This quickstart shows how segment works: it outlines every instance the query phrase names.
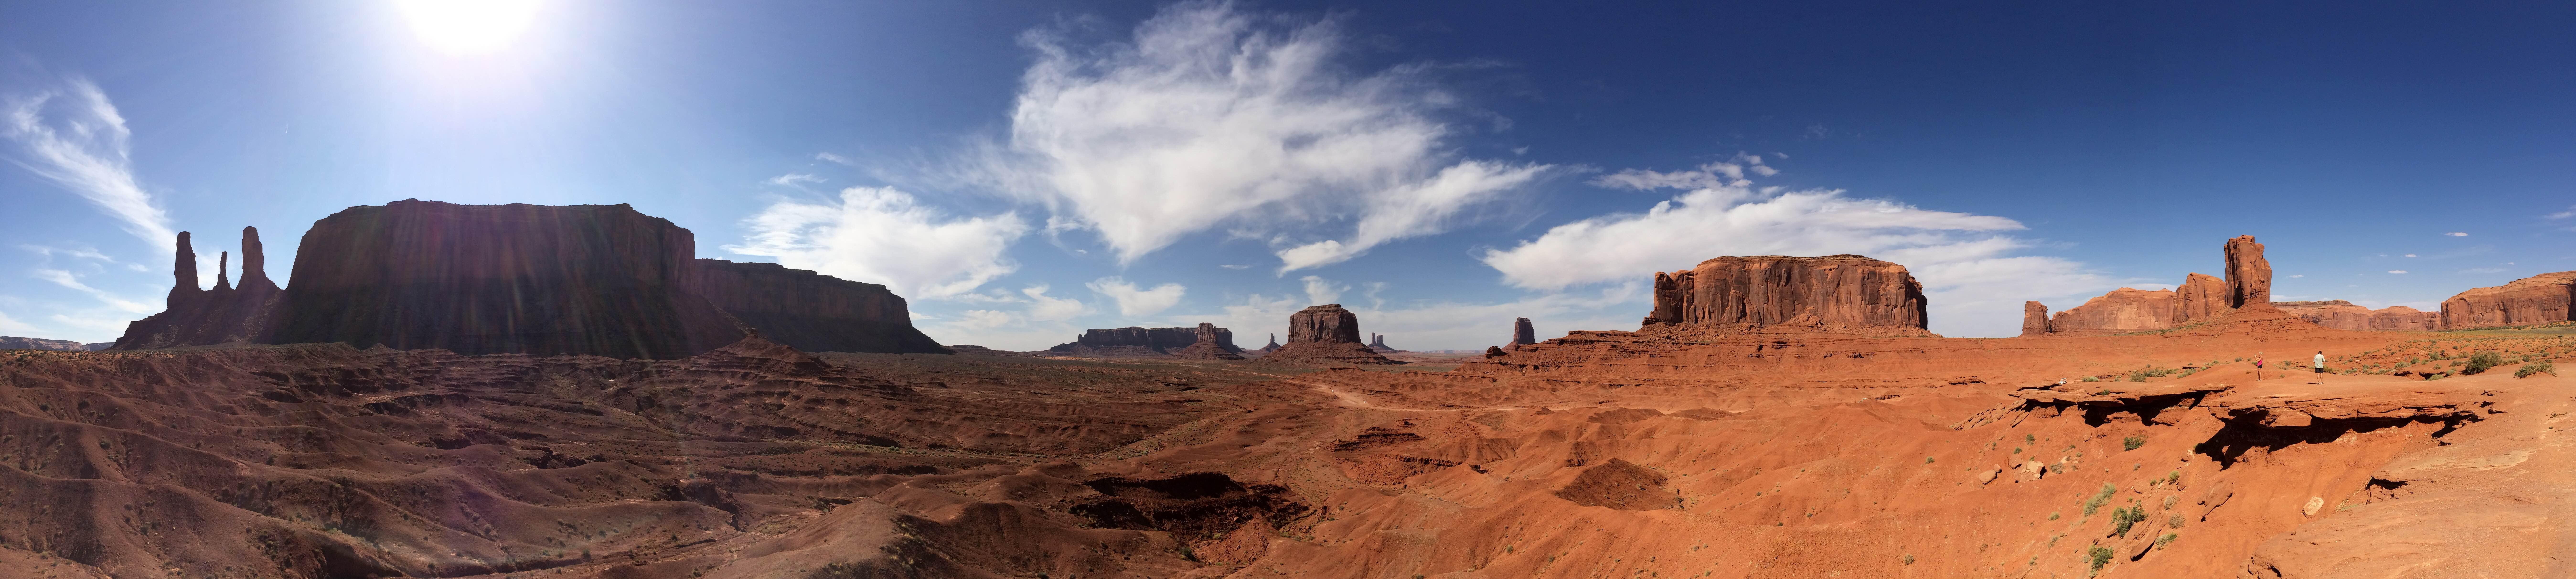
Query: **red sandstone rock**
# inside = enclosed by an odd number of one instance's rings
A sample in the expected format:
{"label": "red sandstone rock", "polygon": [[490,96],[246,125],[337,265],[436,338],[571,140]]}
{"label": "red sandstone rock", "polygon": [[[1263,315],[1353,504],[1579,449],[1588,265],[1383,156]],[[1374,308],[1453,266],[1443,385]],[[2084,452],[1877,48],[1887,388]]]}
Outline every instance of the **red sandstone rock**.
{"label": "red sandstone rock", "polygon": [[[1054,354],[1090,357],[1158,357],[1172,355],[1200,341],[1198,327],[1169,327],[1159,328],[1127,327],[1107,329],[1089,329],[1075,341],[1057,345],[1046,351]],[[1232,343],[1230,329],[1212,327],[1216,344],[1229,354],[1239,354],[1243,351]]]}
{"label": "red sandstone rock", "polygon": [[57,340],[33,338],[0,336],[0,350],[26,349],[31,350],[66,351],[88,351],[87,346],[78,342],[66,340]]}
{"label": "red sandstone rock", "polygon": [[1209,323],[1201,322],[1195,330],[1196,340],[1190,345],[1175,352],[1174,357],[1188,359],[1237,360],[1245,359],[1225,341],[1231,334]]}
{"label": "red sandstone rock", "polygon": [[1375,333],[1371,333],[1371,339],[1369,344],[1369,348],[1374,351],[1381,353],[1401,353],[1407,351],[1393,348],[1385,344],[1383,340],[1383,336]]}
{"label": "red sandstone rock", "polygon": [[737,263],[723,260],[695,259],[682,280],[682,288],[706,299],[742,323],[759,330],[764,338],[809,352],[949,353],[911,325],[906,301],[881,285],[851,281],[768,263]]}
{"label": "red sandstone rock", "polygon": [[1328,304],[1305,308],[1291,316],[1289,341],[1281,349],[1261,357],[1258,362],[1266,363],[1312,365],[1353,364],[1377,365],[1398,363],[1371,349],[1360,341],[1356,315],[1338,304]]}
{"label": "red sandstone rock", "polygon": [[2052,333],[2079,335],[2089,334],[2096,335],[2166,329],[2173,327],[2174,292],[2167,290],[2146,291],[2123,287],[2088,301],[2082,305],[2055,313],[2050,324]]}
{"label": "red sandstone rock", "polygon": [[2263,254],[2264,246],[2256,241],[2252,235],[2242,235],[2229,240],[2223,247],[2227,265],[2226,278],[2230,307],[2240,308],[2265,306],[2269,304],[2272,271]]}
{"label": "red sandstone rock", "polygon": [[2501,286],[2474,288],[2455,295],[2442,303],[2439,316],[2441,330],[2513,326],[2567,321],[2571,319],[2571,301],[2576,301],[2576,271],[2543,274],[2514,281]]}
{"label": "red sandstone rock", "polygon": [[2028,337],[2045,335],[2051,333],[2051,324],[2048,311],[2045,305],[2037,301],[2026,301],[2022,331],[2021,336]]}
{"label": "red sandstone rock", "polygon": [[[199,289],[189,232],[178,233],[173,286],[164,312],[130,323],[124,335],[110,349],[125,350],[213,344],[262,342],[268,334],[272,317],[282,301],[282,291],[264,275],[262,251],[255,227],[243,230],[244,274],[238,287],[232,286],[220,268],[215,290]],[[229,269],[228,251],[218,267]]]}
{"label": "red sandstone rock", "polygon": [[1731,326],[1791,325],[1824,329],[1901,328],[1922,329],[1928,326],[1922,287],[1901,265],[1856,255],[1837,255],[1818,257],[1757,256],[1747,257],[1725,256],[1704,261],[1692,269],[1655,274],[1654,311],[1644,322],[1648,326],[1667,324]]}
{"label": "red sandstone rock", "polygon": [[2198,273],[2191,273],[2176,291],[2173,322],[2177,325],[2213,319],[2226,313],[2234,307],[2229,305],[2227,281],[2219,278]]}
{"label": "red sandstone rock", "polygon": [[1268,344],[1258,350],[1261,352],[1274,352],[1278,350],[1282,347],[1278,341],[1275,333],[1270,335]]}
{"label": "red sandstone rock", "polygon": [[713,303],[684,289],[694,249],[693,234],[663,219],[644,215],[627,205],[471,205],[405,200],[382,206],[353,207],[317,221],[302,241],[273,339],[277,343],[342,342],[364,347],[379,344],[399,349],[442,348],[462,353],[588,354],[624,358],[670,359],[702,353],[744,338],[747,332]]}
{"label": "red sandstone rock", "polygon": [[2439,329],[2439,315],[2432,312],[2424,312],[2403,306],[2393,306],[2375,311],[2341,300],[2321,301],[2272,302],[2272,305],[2290,314],[2325,327],[2349,330],[2372,331],[2430,331]]}
{"label": "red sandstone rock", "polygon": [[1531,321],[1525,317],[1516,318],[1512,339],[1510,344],[1515,345],[1536,343],[1535,334]]}

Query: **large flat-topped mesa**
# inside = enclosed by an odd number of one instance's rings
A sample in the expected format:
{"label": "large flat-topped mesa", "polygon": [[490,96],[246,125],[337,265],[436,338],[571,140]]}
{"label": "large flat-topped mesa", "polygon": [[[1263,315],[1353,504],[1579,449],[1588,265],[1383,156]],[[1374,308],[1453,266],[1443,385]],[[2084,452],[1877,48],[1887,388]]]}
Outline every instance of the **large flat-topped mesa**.
{"label": "large flat-topped mesa", "polygon": [[1306,308],[1291,315],[1289,340],[1278,350],[1257,359],[1258,363],[1309,365],[1336,365],[1345,364],[1368,365],[1398,364],[1361,342],[1356,315],[1338,304],[1327,304]]}
{"label": "large flat-topped mesa", "polygon": [[2570,321],[2576,310],[2570,303],[2576,303],[2576,270],[2542,274],[2513,281],[2504,285],[2470,289],[2445,300],[2441,305],[2439,315],[2441,329],[2462,329],[2530,325]]}
{"label": "large flat-topped mesa", "polygon": [[[1201,329],[1196,327],[1126,327],[1124,328],[1088,329],[1074,341],[1053,346],[1046,352],[1088,357],[1157,357],[1173,355],[1201,341]],[[1232,342],[1230,329],[1204,324],[1213,335],[1214,344],[1227,353],[1239,355],[1243,351]]]}
{"label": "large flat-topped mesa", "polygon": [[2089,300],[2081,305],[2056,312],[2049,323],[2052,333],[2071,335],[2118,333],[2167,329],[2174,326],[2175,291],[2167,290],[2145,290],[2123,287]]}
{"label": "large flat-topped mesa", "polygon": [[1920,330],[1927,327],[1926,301],[1921,286],[1902,265],[1855,255],[1834,255],[1819,257],[1762,256],[1726,256],[1705,260],[1692,269],[1655,273],[1654,310],[1644,321],[1644,325],[1767,326],[1798,326],[1826,329],[1899,328]]}
{"label": "large flat-topped mesa", "polygon": [[408,349],[441,348],[465,354],[576,354],[663,359],[693,355],[730,344],[757,330],[778,343],[811,351],[948,352],[911,326],[905,301],[883,287],[767,264],[693,259],[694,241],[690,231],[624,206],[469,205],[407,200],[380,206],[353,207],[319,220],[304,238],[286,290],[265,275],[263,247],[254,228],[244,228],[239,284],[219,275],[216,289],[200,290],[188,233],[179,234],[168,310],[132,324],[115,349],[140,349],[242,342],[271,344],[329,342]]}
{"label": "large flat-topped mesa", "polygon": [[303,238],[286,292],[289,304],[272,339],[278,343],[337,342],[408,349],[441,348],[468,355],[498,353],[585,354],[625,358],[677,359],[737,342],[747,334],[711,302],[681,289],[694,254],[694,235],[664,219],[644,215],[627,205],[470,205],[406,199],[381,206],[352,207],[319,220]]}

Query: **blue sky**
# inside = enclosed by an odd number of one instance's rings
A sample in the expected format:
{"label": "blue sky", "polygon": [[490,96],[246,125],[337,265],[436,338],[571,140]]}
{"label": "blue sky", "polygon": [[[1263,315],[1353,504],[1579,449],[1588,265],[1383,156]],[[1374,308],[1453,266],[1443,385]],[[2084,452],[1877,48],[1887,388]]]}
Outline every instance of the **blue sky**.
{"label": "blue sky", "polygon": [[2279,297],[2430,308],[2456,291],[2576,267],[2576,7],[2559,4],[1996,4],[1970,8],[1812,2],[1620,8],[1519,2],[1284,2],[642,3],[501,0],[462,16],[390,2],[0,3],[0,277],[0,334],[106,342],[162,304],[172,231],[193,231],[208,263],[245,224],[264,231],[273,277],[285,283],[297,238],[314,220],[347,207],[414,198],[470,203],[626,203],[695,231],[700,257],[777,262],[897,288],[938,341],[1039,349],[1089,328],[1217,322],[1255,346],[1302,306],[1340,301],[1397,348],[1466,350],[1507,341],[1511,317],[1533,317],[1544,338],[1572,329],[1632,329],[1647,310],[1644,280],[1716,255],[1860,253],[1905,264],[1931,289],[1933,330],[1952,336],[2010,336],[2026,298],[2063,310],[2113,287],[2171,287],[2189,271],[2217,274],[2222,240],[2251,233],[2269,246]]}

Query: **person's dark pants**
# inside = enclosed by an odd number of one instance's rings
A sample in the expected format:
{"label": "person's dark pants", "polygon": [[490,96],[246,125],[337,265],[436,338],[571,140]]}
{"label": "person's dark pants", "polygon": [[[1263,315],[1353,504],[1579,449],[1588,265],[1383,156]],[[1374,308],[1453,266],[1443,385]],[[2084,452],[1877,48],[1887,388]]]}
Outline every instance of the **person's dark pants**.
{"label": "person's dark pants", "polygon": [[2322,367],[2317,367],[2313,369],[2313,373],[2324,373],[2327,371]]}

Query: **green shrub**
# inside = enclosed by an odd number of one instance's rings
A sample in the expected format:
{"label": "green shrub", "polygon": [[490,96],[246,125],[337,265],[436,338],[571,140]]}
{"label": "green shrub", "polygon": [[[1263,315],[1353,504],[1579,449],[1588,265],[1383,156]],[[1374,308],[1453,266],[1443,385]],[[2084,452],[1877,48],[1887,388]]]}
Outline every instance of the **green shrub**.
{"label": "green shrub", "polygon": [[2090,376],[2082,378],[2081,382],[2098,382],[2098,378]]}
{"label": "green shrub", "polygon": [[2123,439],[2122,444],[2125,450],[2135,450],[2144,445],[2147,441],[2146,437],[2138,436],[2128,436]]}
{"label": "green shrub", "polygon": [[2097,572],[2110,561],[2113,553],[2110,549],[2097,545],[2089,548],[2087,558],[2092,571]]}
{"label": "green shrub", "polygon": [[2126,533],[2130,531],[2136,523],[2146,519],[2143,504],[2133,500],[2130,507],[2115,508],[2111,521],[2112,527],[2112,535],[2125,537]]}
{"label": "green shrub", "polygon": [[2524,365],[2517,370],[2515,374],[2516,378],[2526,378],[2532,375],[2543,373],[2547,373],[2555,376],[2554,366],[2548,362],[2544,361],[2542,362],[2534,362]]}
{"label": "green shrub", "polygon": [[2116,492],[2114,484],[2106,483],[2099,492],[2087,499],[2082,505],[2081,511],[2084,515],[2089,516],[2096,513],[2099,507],[2106,503]]}
{"label": "green shrub", "polygon": [[2463,366],[2462,375],[2474,375],[2505,364],[2501,355],[2491,351],[2480,351],[2471,355]]}
{"label": "green shrub", "polygon": [[2160,549],[2165,547],[2179,536],[2175,533],[2168,533],[2159,537],[2155,542],[2155,546]]}

